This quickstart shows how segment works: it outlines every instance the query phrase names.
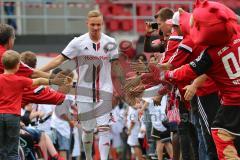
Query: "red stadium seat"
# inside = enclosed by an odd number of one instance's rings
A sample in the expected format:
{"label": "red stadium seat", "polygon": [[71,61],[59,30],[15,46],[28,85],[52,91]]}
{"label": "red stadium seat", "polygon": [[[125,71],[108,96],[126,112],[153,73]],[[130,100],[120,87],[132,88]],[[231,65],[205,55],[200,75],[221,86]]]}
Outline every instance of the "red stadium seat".
{"label": "red stadium seat", "polygon": [[145,20],[137,20],[137,32],[143,34],[145,31]]}
{"label": "red stadium seat", "polygon": [[121,23],[121,29],[124,31],[131,31],[133,27],[133,20],[122,20]]}
{"label": "red stadium seat", "polygon": [[115,4],[113,5],[112,6],[112,14],[115,15],[121,15],[123,11],[124,7],[124,6],[119,4]]}
{"label": "red stadium seat", "polygon": [[[121,23],[121,29],[124,31],[131,31],[133,27],[133,20],[131,19],[125,19],[127,20],[122,20]],[[130,11],[126,9],[125,9],[122,14],[124,16],[128,16],[130,17],[133,18],[131,17],[132,15],[131,11]]]}
{"label": "red stadium seat", "polygon": [[111,19],[108,23],[107,21],[107,25],[106,25],[108,30],[111,32],[114,32],[120,30],[120,25],[119,20],[114,20],[116,19],[112,20]]}
{"label": "red stadium seat", "polygon": [[110,4],[103,3],[105,4],[101,4],[99,8],[100,8],[100,10],[104,16],[108,16],[112,14],[112,5]]}
{"label": "red stadium seat", "polygon": [[142,16],[151,16],[152,14],[152,5],[146,4],[138,4],[137,7],[137,15]]}

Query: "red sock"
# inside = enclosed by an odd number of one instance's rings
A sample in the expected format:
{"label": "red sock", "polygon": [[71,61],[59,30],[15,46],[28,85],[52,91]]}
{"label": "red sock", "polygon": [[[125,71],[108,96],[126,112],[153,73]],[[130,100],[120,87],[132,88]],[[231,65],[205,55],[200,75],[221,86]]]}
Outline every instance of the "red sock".
{"label": "red sock", "polygon": [[232,135],[222,130],[217,129],[210,132],[212,132],[212,136],[214,140],[217,150],[218,157],[220,160],[224,160],[231,157],[232,158],[234,158],[239,159],[236,148],[235,148],[233,139]]}

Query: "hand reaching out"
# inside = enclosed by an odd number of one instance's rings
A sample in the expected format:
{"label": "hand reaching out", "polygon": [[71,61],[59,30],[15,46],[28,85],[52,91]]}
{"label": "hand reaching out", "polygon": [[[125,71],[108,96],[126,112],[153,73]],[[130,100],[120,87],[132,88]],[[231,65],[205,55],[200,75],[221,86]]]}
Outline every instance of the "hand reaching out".
{"label": "hand reaching out", "polygon": [[59,86],[64,85],[71,85],[72,81],[73,81],[71,77],[65,75],[60,72],[60,73],[57,74],[53,76],[49,79],[51,85],[52,84],[59,85]]}
{"label": "hand reaching out", "polygon": [[192,85],[188,85],[183,88],[183,90],[186,90],[184,96],[184,97],[186,101],[190,101],[193,97],[195,94],[197,90],[197,86],[196,88],[195,85],[191,84]]}

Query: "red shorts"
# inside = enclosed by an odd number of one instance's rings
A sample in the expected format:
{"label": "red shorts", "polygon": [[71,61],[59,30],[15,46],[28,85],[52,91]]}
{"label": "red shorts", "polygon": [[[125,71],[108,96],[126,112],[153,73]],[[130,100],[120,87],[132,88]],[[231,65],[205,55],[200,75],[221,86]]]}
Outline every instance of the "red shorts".
{"label": "red shorts", "polygon": [[24,90],[22,100],[22,106],[24,106],[30,103],[41,104],[53,104],[57,105],[61,104],[64,100],[65,98],[65,94],[58,92],[54,90],[49,87],[46,87],[40,86],[36,88],[30,88],[32,89],[26,88]]}

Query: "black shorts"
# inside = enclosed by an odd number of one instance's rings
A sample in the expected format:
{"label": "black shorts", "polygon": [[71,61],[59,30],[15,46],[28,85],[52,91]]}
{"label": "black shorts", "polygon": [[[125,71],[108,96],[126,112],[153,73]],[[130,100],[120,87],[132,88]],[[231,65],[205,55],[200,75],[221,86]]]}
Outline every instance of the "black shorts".
{"label": "black shorts", "polygon": [[240,136],[240,106],[221,106],[218,111],[212,125],[212,130],[217,129],[222,129],[234,135],[239,136]]}
{"label": "black shorts", "polygon": [[177,122],[169,122],[168,125],[169,131],[175,133],[176,133],[178,129],[178,125]]}
{"label": "black shorts", "polygon": [[146,148],[144,146],[144,138],[138,138],[138,140],[140,145],[141,151],[142,149],[142,154],[145,155],[146,155]]}
{"label": "black shorts", "polygon": [[204,123],[206,128],[208,129],[212,128],[211,127],[218,110],[220,107],[221,106],[219,97],[217,92],[215,92],[210,94],[209,94],[205,96],[201,96],[197,98],[198,107],[199,113],[201,117],[201,119]]}
{"label": "black shorts", "polygon": [[171,131],[167,130],[163,132],[159,131],[153,127],[152,128],[151,134],[152,138],[156,139],[154,140],[159,140],[163,143],[170,142],[171,140],[170,136],[170,132]]}

